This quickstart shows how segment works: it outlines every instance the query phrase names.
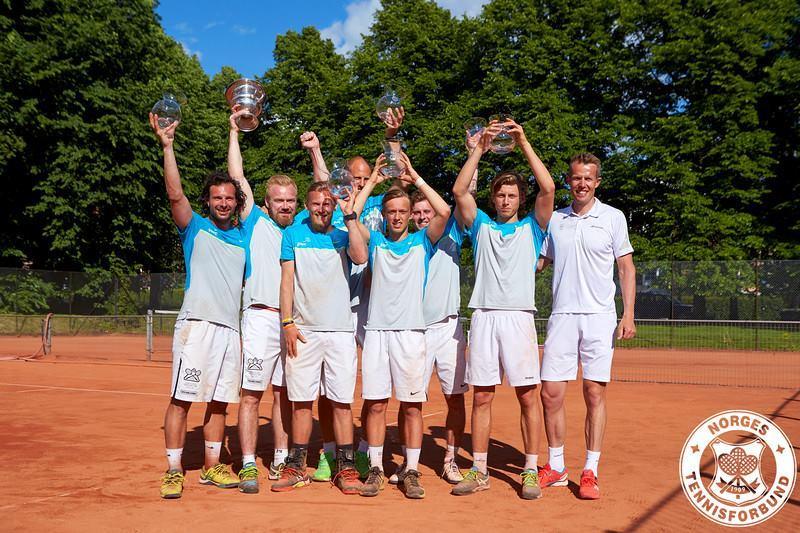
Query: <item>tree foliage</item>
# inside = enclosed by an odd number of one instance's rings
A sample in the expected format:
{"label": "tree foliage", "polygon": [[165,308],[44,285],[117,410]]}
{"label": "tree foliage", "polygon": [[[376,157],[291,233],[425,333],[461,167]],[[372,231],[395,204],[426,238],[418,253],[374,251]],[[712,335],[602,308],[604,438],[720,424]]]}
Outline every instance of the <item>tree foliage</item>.
{"label": "tree foliage", "polygon": [[[297,141],[304,129],[318,132],[326,157],[378,156],[383,131],[373,105],[387,85],[398,89],[405,98],[407,150],[418,170],[439,190],[447,194],[465,157],[462,125],[467,118],[506,110],[522,123],[535,149],[560,183],[572,152],[593,151],[604,160],[601,198],[627,212],[638,258],[683,260],[795,258],[800,254],[800,189],[797,179],[800,114],[800,4],[791,0],[647,0],[493,0],[477,18],[456,18],[430,0],[385,0],[371,27],[363,28],[364,42],[347,58],[338,55],[313,27],[277,37],[274,66],[261,75],[271,108],[267,125],[243,138],[245,169],[260,195],[267,177],[280,172],[297,178],[302,194],[310,181],[311,163]],[[239,74],[227,67],[210,78],[163,30],[150,2],[100,0],[79,5],[65,0],[0,3],[0,161],[7,207],[0,254],[3,267],[31,260],[37,268],[137,270],[159,271],[179,268],[181,257],[163,190],[160,152],[146,124],[146,113],[167,87],[185,92],[184,120],[176,137],[176,151],[187,193],[193,201],[204,173],[225,164],[227,109],[222,92]],[[513,168],[529,173],[520,153],[504,156],[488,155],[480,165],[481,186],[500,169]],[[567,204],[568,193],[562,189],[558,196],[559,207]],[[478,198],[485,206],[485,186]]]}

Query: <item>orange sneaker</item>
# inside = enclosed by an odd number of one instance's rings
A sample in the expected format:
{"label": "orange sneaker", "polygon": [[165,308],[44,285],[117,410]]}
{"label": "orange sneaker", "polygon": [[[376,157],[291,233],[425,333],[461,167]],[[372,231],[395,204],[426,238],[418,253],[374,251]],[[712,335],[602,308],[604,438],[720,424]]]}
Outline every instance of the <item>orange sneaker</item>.
{"label": "orange sneaker", "polygon": [[592,500],[596,500],[600,498],[600,492],[596,477],[592,470],[583,470],[580,481],[579,497],[582,499]]}
{"label": "orange sneaker", "polygon": [[568,474],[566,468],[560,472],[552,469],[548,463],[543,467],[539,467],[538,471],[539,481],[542,488],[553,486],[568,486]]}

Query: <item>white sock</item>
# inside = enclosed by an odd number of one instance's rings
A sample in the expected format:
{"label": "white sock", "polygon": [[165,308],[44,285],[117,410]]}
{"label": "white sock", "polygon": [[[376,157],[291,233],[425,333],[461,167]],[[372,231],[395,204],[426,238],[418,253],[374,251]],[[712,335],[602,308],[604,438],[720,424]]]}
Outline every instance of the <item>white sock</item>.
{"label": "white sock", "polygon": [[242,461],[243,466],[248,464],[251,463],[256,463],[255,454],[243,454]]}
{"label": "white sock", "polygon": [[586,462],[583,470],[592,470],[595,476],[598,477],[598,469],[599,459],[602,452],[596,451],[587,450]]}
{"label": "white sock", "polygon": [[421,449],[407,448],[405,453],[406,470],[418,470],[418,466]]}
{"label": "white sock", "polygon": [[177,470],[182,471],[182,456],[183,448],[171,449],[167,448],[166,453],[168,464],[168,468],[171,470]]}
{"label": "white sock", "polygon": [[335,456],[336,449],[336,445],[335,441],[331,442],[323,442],[323,452],[327,454],[330,454]]}
{"label": "white sock", "polygon": [[369,446],[367,452],[369,456],[370,464],[370,468],[377,467],[383,471],[383,446]]}
{"label": "white sock", "polygon": [[445,455],[444,462],[446,463],[454,461],[458,453],[458,447],[450,445],[447,445],[447,450]]}
{"label": "white sock", "polygon": [[363,439],[360,439],[357,452],[358,451],[364,453],[368,452],[368,448],[369,446],[367,441]]}
{"label": "white sock", "polygon": [[559,447],[549,447],[549,455],[548,462],[552,470],[559,472],[563,472],[565,467],[564,460],[564,447],[563,445]]}
{"label": "white sock", "polygon": [[276,448],[274,451],[274,457],[273,462],[276,466],[280,464],[285,463],[288,456],[288,449],[280,449]]}
{"label": "white sock", "polygon": [[214,465],[218,464],[221,452],[222,442],[215,442],[205,441],[205,456],[208,460],[207,462]]}
{"label": "white sock", "polygon": [[473,468],[475,468],[479,471],[484,474],[488,473],[488,466],[487,464],[488,452],[473,452]]}
{"label": "white sock", "polygon": [[525,463],[524,470],[531,470],[536,471],[537,469],[538,458],[538,454],[525,454]]}

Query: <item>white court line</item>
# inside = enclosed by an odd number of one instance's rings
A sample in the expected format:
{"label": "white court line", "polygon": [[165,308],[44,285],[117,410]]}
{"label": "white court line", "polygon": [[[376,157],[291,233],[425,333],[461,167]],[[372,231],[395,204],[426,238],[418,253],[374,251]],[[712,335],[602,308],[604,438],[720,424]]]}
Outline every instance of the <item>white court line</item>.
{"label": "white court line", "polygon": [[[439,411],[435,412],[426,414],[423,414],[422,419],[433,416],[440,414],[441,414],[445,411]],[[393,426],[397,426],[397,422],[395,422],[387,424],[387,427]]]}
{"label": "white court line", "polygon": [[64,497],[70,496],[82,492],[100,490],[100,486],[80,489],[52,496],[40,498],[16,504],[7,505],[0,508],[0,510],[10,509],[15,507],[19,507],[24,505],[40,503],[54,499]]}
{"label": "white court line", "polygon": [[154,393],[144,392],[102,389],[90,389],[82,388],[62,387],[31,384],[6,383],[0,382],[0,385],[27,387],[36,387],[40,389],[46,389],[70,391],[89,392],[94,392],[116,394],[145,395],[162,397],[167,395],[164,393]]}

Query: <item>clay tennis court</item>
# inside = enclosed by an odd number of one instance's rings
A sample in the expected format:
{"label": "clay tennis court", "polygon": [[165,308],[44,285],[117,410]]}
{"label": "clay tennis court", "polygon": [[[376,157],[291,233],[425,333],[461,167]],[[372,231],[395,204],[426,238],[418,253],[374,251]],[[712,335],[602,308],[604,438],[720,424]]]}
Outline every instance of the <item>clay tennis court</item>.
{"label": "clay tennis court", "polygon": [[[800,452],[800,354],[695,352],[618,349],[615,372],[627,379],[643,379],[650,375],[668,375],[672,381],[703,373],[730,378],[738,372],[760,372],[783,379],[776,388],[649,383],[618,381],[609,386],[609,421],[600,465],[601,501],[578,501],[576,484],[584,459],[583,428],[584,411],[579,382],[569,386],[566,457],[572,483],[567,487],[545,489],[543,499],[528,502],[518,497],[520,467],[523,463],[517,406],[511,388],[499,387],[494,406],[492,441],[489,456],[492,490],[463,498],[449,496],[449,486],[435,474],[444,454],[445,403],[434,379],[424,412],[426,424],[421,468],[427,499],[409,502],[391,485],[377,499],[345,496],[325,482],[284,494],[269,493],[266,478],[257,496],[197,484],[203,451],[202,406],[195,406],[189,416],[189,431],[184,456],[188,475],[182,499],[169,501],[159,499],[159,478],[164,469],[162,421],[168,395],[170,372],[166,356],[158,351],[155,362],[145,362],[141,336],[108,336],[59,338],[52,354],[40,360],[0,360],[0,408],[6,413],[0,440],[8,471],[0,489],[1,531],[242,531],[247,530],[308,531],[437,531],[528,530],[658,531],[723,529],[701,516],[687,501],[678,483],[678,458],[686,437],[699,422],[719,411],[741,408],[759,412],[777,422]],[[800,498],[797,485],[783,509],[756,530],[800,531]],[[26,356],[37,352],[40,338],[0,337],[0,356]],[[258,454],[261,461],[271,459],[270,401],[262,404]],[[236,430],[236,406],[230,407],[226,430],[228,458],[240,467],[240,452]],[[389,428],[385,457],[400,461],[396,429]],[[459,461],[464,469],[472,463],[468,437]],[[546,460],[546,441],[542,431],[540,463]],[[316,428],[311,447],[322,445]],[[392,400],[390,418],[394,418],[398,405]],[[726,361],[739,368],[733,373],[725,368]]]}

